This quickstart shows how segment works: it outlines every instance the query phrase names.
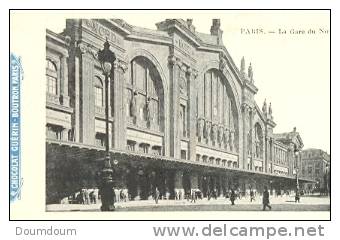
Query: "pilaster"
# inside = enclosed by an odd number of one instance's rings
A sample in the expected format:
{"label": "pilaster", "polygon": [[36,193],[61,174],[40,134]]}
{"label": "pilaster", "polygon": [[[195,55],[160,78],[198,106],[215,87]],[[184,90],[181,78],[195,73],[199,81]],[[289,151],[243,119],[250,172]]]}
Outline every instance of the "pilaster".
{"label": "pilaster", "polygon": [[197,120],[196,115],[197,117],[196,106],[196,97],[197,89],[195,86],[197,76],[197,72],[195,69],[189,68],[188,67],[187,71],[189,79],[189,85],[188,83],[189,88],[188,90],[189,94],[188,109],[188,120],[189,137],[190,141],[189,142],[189,158],[192,162],[196,160],[196,146],[197,142],[196,133]]}
{"label": "pilaster", "polygon": [[79,119],[80,123],[80,127],[79,131],[81,142],[86,144],[95,145],[95,123],[94,118],[95,114],[94,97],[93,85],[94,69],[94,60],[86,45],[81,42],[78,46],[80,55],[80,71],[79,78],[80,76],[79,93],[79,111],[80,115]]}
{"label": "pilaster", "polygon": [[184,195],[183,180],[183,171],[181,170],[176,170],[174,178],[174,183],[175,193],[180,193],[181,191],[181,195],[183,199]]}
{"label": "pilaster", "polygon": [[80,113],[80,59],[78,55],[78,54],[75,55],[74,76],[74,124],[75,127],[74,132],[75,138],[74,138],[76,142],[82,142],[82,133],[81,129],[82,121],[81,122],[82,117]]}
{"label": "pilaster", "polygon": [[271,169],[270,173],[273,173],[273,168],[274,152],[274,139],[272,138],[270,138],[270,159],[269,163],[271,164]]}
{"label": "pilaster", "polygon": [[269,158],[268,151],[269,147],[268,149],[269,142],[268,139],[267,132],[265,132],[265,136],[264,140],[265,138],[264,145],[264,172],[267,173],[268,171],[268,160]]}
{"label": "pilaster", "polygon": [[242,107],[243,131],[243,160],[242,167],[243,169],[247,169],[248,155],[248,141],[247,137],[249,130],[247,129],[249,129],[248,125],[249,107],[247,104],[243,104]]}
{"label": "pilaster", "polygon": [[169,58],[170,72],[170,92],[169,90],[170,98],[170,156],[176,158],[180,158],[180,144],[179,123],[179,100],[180,102],[179,93],[179,77],[181,69],[180,70],[181,64],[182,64],[180,60],[174,56],[170,56]]}
{"label": "pilaster", "polygon": [[255,151],[254,147],[255,135],[254,137],[255,133],[253,126],[253,124],[254,110],[251,108],[249,108],[249,120],[248,125],[249,123],[248,129],[250,137],[250,146],[247,147],[250,148],[250,170],[254,170],[254,162],[253,160]]}
{"label": "pilaster", "polygon": [[197,189],[199,188],[198,179],[198,174],[196,173],[192,173],[190,177],[191,187],[191,189]]}
{"label": "pilaster", "polygon": [[61,92],[60,90],[61,98],[61,102],[64,106],[69,107],[70,105],[70,99],[68,91],[68,65],[67,58],[68,60],[68,55],[63,55],[61,58]]}
{"label": "pilaster", "polygon": [[110,82],[110,87],[111,95],[110,93],[111,100],[110,102],[112,114],[114,119],[112,131],[112,138],[113,148],[120,149],[125,149],[126,145],[126,110],[127,112],[126,105],[124,102],[124,87],[125,81],[124,74],[127,69],[127,64],[120,59],[116,59],[113,65],[113,75]]}

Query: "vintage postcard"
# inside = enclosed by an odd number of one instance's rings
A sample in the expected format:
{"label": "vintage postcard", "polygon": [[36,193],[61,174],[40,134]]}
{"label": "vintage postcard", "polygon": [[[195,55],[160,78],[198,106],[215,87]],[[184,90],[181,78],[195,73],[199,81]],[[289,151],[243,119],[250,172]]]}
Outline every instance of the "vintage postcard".
{"label": "vintage postcard", "polygon": [[254,10],[182,11],[28,11],[12,10],[10,16],[10,219],[68,220],[177,219],[188,220],[212,219],[235,220],[330,220],[330,171],[331,167],[330,146],[330,10]]}

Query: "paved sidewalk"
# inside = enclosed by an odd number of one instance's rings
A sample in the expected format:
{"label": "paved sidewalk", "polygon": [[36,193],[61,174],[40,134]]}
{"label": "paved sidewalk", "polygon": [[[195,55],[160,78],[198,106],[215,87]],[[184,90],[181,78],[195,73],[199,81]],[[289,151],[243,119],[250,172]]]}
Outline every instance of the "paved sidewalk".
{"label": "paved sidewalk", "polygon": [[[242,198],[235,201],[236,206],[231,206],[229,199],[222,198],[207,200],[208,199],[197,200],[196,203],[186,200],[159,200],[158,204],[155,204],[155,201],[151,200],[132,201],[115,203],[116,209],[118,211],[178,211],[182,210],[195,211],[206,211],[221,210],[230,211],[228,210],[237,211],[254,211],[262,209],[262,197],[257,197],[255,201],[251,202],[249,198]],[[286,196],[280,197],[271,197],[270,200],[273,210],[284,211],[329,211],[330,207],[330,199],[327,197],[318,197],[314,196],[310,197],[302,197],[300,203],[295,203],[294,196]],[[46,210],[49,211],[99,211],[101,203],[95,204],[55,204],[47,205]]]}

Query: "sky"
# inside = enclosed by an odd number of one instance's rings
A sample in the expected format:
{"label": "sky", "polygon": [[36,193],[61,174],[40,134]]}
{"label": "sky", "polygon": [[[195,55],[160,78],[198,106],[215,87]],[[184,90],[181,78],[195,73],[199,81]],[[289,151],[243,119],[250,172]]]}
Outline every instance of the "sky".
{"label": "sky", "polygon": [[[329,16],[327,11],[217,11],[210,13],[206,11],[198,11],[194,12],[188,11],[165,11],[161,13],[154,11],[137,12],[127,11],[106,11],[98,13],[73,13],[67,18],[121,18],[130,24],[151,29],[156,29],[155,23],[171,18],[193,19],[193,24],[198,32],[209,33],[213,18],[220,18],[223,34],[223,42],[235,63],[239,68],[241,59],[244,55],[246,62],[246,68],[251,63],[253,68],[255,84],[259,90],[254,98],[261,109],[264,100],[272,104],[274,121],[276,122],[275,133],[287,132],[292,131],[295,126],[303,139],[304,149],[311,148],[318,148],[330,153],[330,35]],[[50,14],[46,21],[47,28],[56,32],[61,32],[65,26],[65,15],[56,14]],[[265,33],[260,35],[256,29],[261,29]]]}

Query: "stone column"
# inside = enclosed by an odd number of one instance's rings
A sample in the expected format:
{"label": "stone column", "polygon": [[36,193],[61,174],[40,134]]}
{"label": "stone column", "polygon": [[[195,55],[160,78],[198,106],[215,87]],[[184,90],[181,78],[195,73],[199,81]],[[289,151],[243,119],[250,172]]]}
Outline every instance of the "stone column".
{"label": "stone column", "polygon": [[248,109],[249,109],[247,105],[245,104],[243,104],[242,107],[242,113],[243,125],[243,160],[242,167],[243,169],[247,169],[248,159],[248,144],[247,140],[248,128],[248,122],[247,124],[248,116]]}
{"label": "stone column", "polygon": [[93,88],[94,66],[94,60],[88,47],[83,43],[79,43],[80,57],[80,62],[81,60],[80,69],[80,75],[79,73],[80,81],[80,94],[79,98],[80,112],[81,113],[80,118],[80,127],[79,132],[82,142],[86,144],[93,145],[95,144],[95,115],[94,92]]}
{"label": "stone column", "polygon": [[169,89],[170,99],[170,156],[176,158],[180,159],[180,150],[179,119],[179,99],[180,101],[179,94],[179,77],[181,69],[182,64],[179,59],[172,55],[169,57],[170,71],[170,91]]}
{"label": "stone column", "polygon": [[214,176],[210,177],[212,178],[213,184],[213,189],[211,190],[217,189],[216,184],[216,177]]}
{"label": "stone column", "polygon": [[269,173],[273,173],[273,166],[274,156],[275,158],[274,153],[274,139],[272,138],[270,138],[270,156],[271,172]]}
{"label": "stone column", "polygon": [[68,65],[67,61],[68,55],[63,55],[61,58],[61,87],[60,91],[62,104],[67,107],[69,107],[70,102],[70,98],[68,92]]}
{"label": "stone column", "polygon": [[75,55],[75,59],[74,76],[75,74],[74,81],[75,81],[74,84],[75,100],[74,109],[74,125],[75,127],[74,132],[75,138],[75,142],[82,142],[82,135],[80,131],[81,124],[80,107],[80,76],[79,78],[80,72],[80,66],[79,61],[80,63],[79,56]]}
{"label": "stone column", "polygon": [[196,161],[196,146],[197,142],[196,133],[197,122],[196,101],[196,97],[197,89],[195,85],[196,83],[197,71],[191,68],[188,68],[187,71],[189,79],[188,84],[189,87],[188,92],[189,97],[188,106],[188,118],[189,140],[190,138],[189,145],[189,152],[188,159],[192,161]]}
{"label": "stone column", "polygon": [[269,144],[267,135],[267,131],[266,130],[265,136],[265,140],[264,147],[265,145],[264,154],[265,154],[264,157],[264,172],[267,173],[268,171],[268,158],[269,160],[268,156],[269,158],[268,152],[269,148],[268,147]]}
{"label": "stone column", "polygon": [[176,191],[181,197],[181,199],[184,199],[184,195],[183,178],[183,171],[181,170],[176,170],[175,175],[174,183],[175,193],[176,195]]}
{"label": "stone column", "polygon": [[294,176],[293,172],[294,168],[295,155],[294,154],[294,145],[292,144],[288,149],[287,153],[287,157],[289,169],[289,174],[290,176]]}
{"label": "stone column", "polygon": [[250,133],[250,146],[246,146],[249,148],[250,148],[250,170],[254,170],[254,161],[253,161],[255,149],[254,148],[254,144],[253,144],[255,137],[254,138],[255,131],[253,129],[253,118],[254,114],[252,109],[250,107],[249,109],[249,124],[248,128]]}
{"label": "stone column", "polygon": [[113,67],[114,69],[113,79],[111,79],[110,89],[111,91],[110,96],[112,100],[110,101],[111,105],[111,110],[113,113],[114,121],[112,131],[112,139],[113,147],[117,149],[125,149],[126,145],[126,110],[127,112],[126,105],[124,99],[124,95],[125,91],[124,87],[125,83],[124,74],[127,69],[126,63],[119,59],[116,59]]}
{"label": "stone column", "polygon": [[269,147],[268,145],[269,153],[269,158],[268,162],[270,167],[271,167],[271,170],[268,172],[272,173],[273,171],[273,166],[272,166],[274,155],[273,144],[273,140],[270,136],[269,138]]}
{"label": "stone column", "polygon": [[66,141],[68,141],[68,133],[69,129],[68,128],[64,128],[62,131],[62,136],[61,140]]}
{"label": "stone column", "polygon": [[134,200],[138,201],[139,200],[141,199],[140,195],[141,193],[140,180],[140,176],[137,176],[136,187],[136,197],[135,195]]}
{"label": "stone column", "polygon": [[199,187],[198,178],[198,174],[196,173],[192,173],[190,177],[191,187],[191,189],[193,189],[197,190]]}
{"label": "stone column", "polygon": [[219,196],[222,197],[223,197],[223,179],[221,175],[219,175]]}

